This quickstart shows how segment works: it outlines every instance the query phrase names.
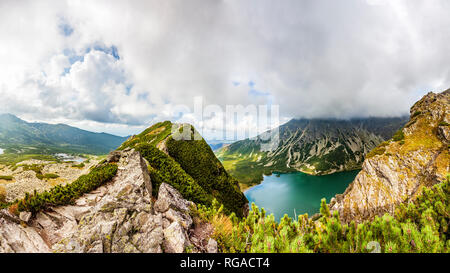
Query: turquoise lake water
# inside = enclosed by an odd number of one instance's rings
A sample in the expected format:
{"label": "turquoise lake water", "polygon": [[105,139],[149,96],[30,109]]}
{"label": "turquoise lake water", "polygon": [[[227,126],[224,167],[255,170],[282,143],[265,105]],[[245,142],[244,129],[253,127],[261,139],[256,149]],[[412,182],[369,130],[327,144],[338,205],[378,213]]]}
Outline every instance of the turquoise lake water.
{"label": "turquoise lake water", "polygon": [[344,172],[323,176],[312,176],[300,172],[267,176],[265,176],[262,183],[244,192],[250,204],[253,202],[259,207],[264,207],[267,214],[273,214],[278,221],[285,213],[292,217],[306,213],[310,216],[319,212],[321,199],[326,198],[328,204],[331,198],[338,194],[343,193],[347,187],[354,179],[359,171],[351,171],[349,172]]}

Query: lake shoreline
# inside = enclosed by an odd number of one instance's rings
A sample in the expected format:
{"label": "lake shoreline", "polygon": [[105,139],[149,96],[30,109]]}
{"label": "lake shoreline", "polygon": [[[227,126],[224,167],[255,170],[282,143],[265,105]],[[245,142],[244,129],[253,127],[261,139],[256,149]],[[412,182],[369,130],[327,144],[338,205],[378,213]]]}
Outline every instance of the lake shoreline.
{"label": "lake shoreline", "polygon": [[[262,175],[263,177],[261,181],[257,184],[247,185],[248,184],[239,183],[239,186],[241,190],[241,192],[245,194],[246,192],[254,187],[259,185],[264,181],[264,177],[269,177],[275,175],[277,176],[285,174],[303,173],[311,176],[320,177],[326,176],[334,174],[349,172],[357,171],[361,171],[361,168],[356,168],[358,169],[339,171],[337,171],[325,174],[315,174],[304,171],[298,170],[290,172],[276,171],[274,171],[267,175],[265,174]],[[244,190],[242,190],[242,186],[246,186]]]}
{"label": "lake shoreline", "polygon": [[301,172],[277,173],[275,172],[270,175],[264,175],[263,181],[242,191],[250,203],[254,203],[259,207],[264,207],[268,215],[274,213],[275,218],[281,218],[285,213],[292,217],[303,214],[313,215],[319,212],[321,199],[324,198],[329,202],[336,194],[342,194],[354,180],[360,170],[354,171],[344,171],[322,176],[315,176]]}

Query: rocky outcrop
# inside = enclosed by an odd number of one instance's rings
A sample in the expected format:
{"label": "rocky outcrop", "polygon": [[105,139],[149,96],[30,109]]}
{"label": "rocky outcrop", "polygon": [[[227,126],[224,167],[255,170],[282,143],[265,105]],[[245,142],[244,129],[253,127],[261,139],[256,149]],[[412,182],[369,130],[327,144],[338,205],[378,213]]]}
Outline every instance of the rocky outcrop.
{"label": "rocky outcrop", "polygon": [[6,210],[2,210],[0,214],[0,252],[71,252],[100,253],[104,252],[125,253],[142,252],[149,253],[172,252],[183,252],[188,249],[195,252],[199,252],[213,249],[214,242],[209,240],[212,232],[200,240],[196,234],[192,232],[196,228],[190,213],[195,204],[184,199],[179,192],[168,184],[161,184],[156,202],[152,202],[152,186],[145,161],[138,152],[133,149],[127,149],[120,152],[114,152],[107,157],[107,162],[115,162],[119,167],[117,174],[111,181],[76,200],[75,204],[67,206],[53,207],[32,217],[28,214],[22,213],[20,217],[13,215]]}
{"label": "rocky outcrop", "polygon": [[337,195],[330,203],[331,210],[339,210],[342,219],[347,222],[354,220],[358,222],[388,212],[393,213],[393,209],[397,204],[413,200],[420,192],[422,188],[431,186],[444,180],[449,171],[450,162],[449,149],[449,127],[450,119],[449,115],[450,91],[448,90],[440,94],[430,93],[425,96],[411,108],[411,120],[406,124],[401,133],[396,134],[393,139],[380,145],[368,155],[362,166],[362,170],[342,195]]}

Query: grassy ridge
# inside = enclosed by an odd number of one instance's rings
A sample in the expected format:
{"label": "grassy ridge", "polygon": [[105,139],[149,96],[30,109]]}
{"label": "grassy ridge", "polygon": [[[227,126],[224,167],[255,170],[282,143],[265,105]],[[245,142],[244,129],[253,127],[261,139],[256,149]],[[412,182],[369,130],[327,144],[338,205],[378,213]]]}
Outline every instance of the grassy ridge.
{"label": "grassy ridge", "polygon": [[164,122],[160,122],[153,125],[145,130],[139,134],[132,137],[120,145],[118,149],[122,150],[129,147],[132,148],[137,146],[137,145],[146,143],[149,144],[156,145],[169,136],[171,132],[172,128],[172,124],[169,120]]}
{"label": "grassy ridge", "polygon": [[[203,139],[199,140],[174,140],[171,136],[173,126],[177,126],[182,133],[183,127],[173,124],[169,121],[165,121],[153,125],[137,135],[132,137],[122,144],[118,149],[133,148],[141,152],[142,156],[151,164],[149,169],[153,184],[154,195],[156,195],[160,184],[164,182],[169,184],[179,190],[183,197],[194,202],[205,205],[211,205],[212,199],[215,198],[225,206],[225,210],[230,213],[233,212],[240,216],[243,216],[243,208],[247,200],[240,190],[238,182],[228,174],[220,162],[215,156],[211,148]],[[159,146],[165,146],[168,155],[157,148]],[[192,126],[192,138],[195,131]]]}
{"label": "grassy ridge", "polygon": [[183,197],[196,203],[210,206],[212,199],[212,195],[207,193],[192,177],[185,172],[177,162],[155,147],[150,144],[142,144],[135,147],[147,161],[150,164],[149,171],[152,183],[153,195],[156,196],[160,185],[164,183],[171,185],[181,193]]}
{"label": "grassy ridge", "polygon": [[211,193],[219,202],[223,204],[227,212],[235,212],[239,217],[243,216],[243,207],[248,202],[245,196],[240,190],[238,181],[230,176],[220,162],[215,156],[212,150],[204,139],[198,140],[175,140],[170,136],[166,144],[170,156],[174,158],[178,162],[185,172],[191,176],[205,191]]}

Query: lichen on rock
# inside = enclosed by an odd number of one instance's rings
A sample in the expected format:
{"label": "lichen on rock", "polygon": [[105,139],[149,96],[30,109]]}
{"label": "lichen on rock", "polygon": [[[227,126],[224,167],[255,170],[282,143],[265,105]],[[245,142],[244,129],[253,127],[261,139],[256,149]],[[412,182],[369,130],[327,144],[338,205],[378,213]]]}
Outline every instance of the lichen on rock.
{"label": "lichen on rock", "polygon": [[396,138],[382,144],[383,151],[366,158],[361,171],[342,195],[337,195],[330,206],[332,210],[339,211],[342,221],[349,222],[353,220],[357,222],[388,212],[393,213],[393,209],[397,204],[413,200],[420,192],[423,187],[428,187],[443,181],[449,171],[450,165],[448,128],[447,124],[449,120],[450,89],[439,94],[430,93],[425,96],[411,108],[411,118]]}

